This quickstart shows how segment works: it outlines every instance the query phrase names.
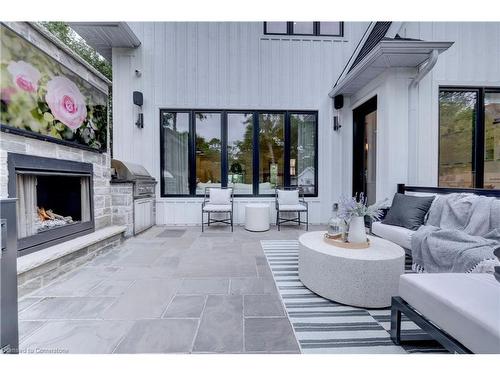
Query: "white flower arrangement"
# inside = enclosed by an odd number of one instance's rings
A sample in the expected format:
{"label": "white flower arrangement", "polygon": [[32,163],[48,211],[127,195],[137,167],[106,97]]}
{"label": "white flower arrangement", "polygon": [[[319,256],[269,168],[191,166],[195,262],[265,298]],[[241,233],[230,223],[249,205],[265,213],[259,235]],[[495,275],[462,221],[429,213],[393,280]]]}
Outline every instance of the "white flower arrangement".
{"label": "white flower arrangement", "polygon": [[367,198],[363,192],[352,197],[342,196],[339,203],[338,217],[342,219],[348,224],[353,217],[369,217],[371,220],[376,221],[380,220],[383,214],[383,209],[388,207],[388,200],[386,199],[369,206],[367,204]]}

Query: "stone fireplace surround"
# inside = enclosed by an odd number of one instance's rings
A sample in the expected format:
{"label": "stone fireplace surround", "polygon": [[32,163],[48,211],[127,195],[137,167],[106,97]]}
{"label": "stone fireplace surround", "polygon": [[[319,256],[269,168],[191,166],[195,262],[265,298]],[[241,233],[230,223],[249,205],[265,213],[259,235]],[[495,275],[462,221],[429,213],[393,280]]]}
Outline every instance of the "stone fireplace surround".
{"label": "stone fireplace surround", "polygon": [[[12,153],[8,153],[9,182],[8,189],[10,198],[17,198],[18,232],[21,233],[22,221],[25,226],[33,226],[34,219],[37,215],[35,208],[44,206],[42,202],[36,202],[36,196],[39,195],[38,189],[43,186],[43,180],[57,179],[73,177],[88,180],[83,187],[78,187],[78,195],[87,195],[84,197],[78,196],[70,202],[62,202],[70,187],[67,185],[50,187],[56,190],[50,193],[57,198],[53,204],[59,203],[61,207],[56,213],[67,214],[63,206],[72,204],[79,205],[81,212],[83,198],[86,198],[87,206],[83,208],[87,213],[86,218],[82,221],[82,212],[77,218],[74,214],[74,222],[66,225],[39,232],[35,228],[28,233],[18,234],[18,251],[20,255],[24,255],[94,231],[93,208],[93,165],[88,163]],[[33,182],[33,197],[35,201],[31,202],[31,197],[23,197],[18,195],[20,188],[19,183],[26,179]],[[19,209],[24,200],[30,200],[24,210]],[[81,199],[77,203],[76,199]],[[46,207],[48,209],[56,207]]]}
{"label": "stone fireplace surround", "polygon": [[[119,222],[113,215],[111,183],[111,161],[109,143],[107,152],[100,152],[63,143],[52,142],[28,133],[13,133],[0,131],[0,198],[7,198],[11,195],[9,188],[10,180],[15,177],[9,169],[9,153],[38,157],[56,159],[61,162],[77,162],[91,166],[92,186],[92,208],[93,228],[80,232],[79,236],[37,251],[19,257],[17,267],[19,290],[21,296],[46,285],[61,275],[86,262],[94,256],[115,246],[123,241],[125,228],[114,224]],[[54,58],[85,80],[106,93],[111,82],[50,34],[35,24],[26,22],[6,22],[9,27]]]}

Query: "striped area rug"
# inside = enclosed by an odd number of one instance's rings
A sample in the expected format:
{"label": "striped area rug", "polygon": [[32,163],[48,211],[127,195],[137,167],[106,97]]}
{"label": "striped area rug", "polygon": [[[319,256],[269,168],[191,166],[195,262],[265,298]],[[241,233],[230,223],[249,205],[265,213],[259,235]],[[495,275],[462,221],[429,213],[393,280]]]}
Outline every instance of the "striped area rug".
{"label": "striped area rug", "polygon": [[[447,353],[436,341],[419,342],[418,344],[398,346],[391,341],[389,333],[390,327],[390,309],[363,309],[340,304],[318,296],[303,285],[298,276],[298,240],[262,240],[261,244],[288,315],[303,353],[344,353],[367,354],[390,353],[394,354],[413,353]],[[402,328],[403,332],[416,334],[422,332],[420,328],[403,316]],[[406,263],[406,267],[411,273],[411,261]]]}

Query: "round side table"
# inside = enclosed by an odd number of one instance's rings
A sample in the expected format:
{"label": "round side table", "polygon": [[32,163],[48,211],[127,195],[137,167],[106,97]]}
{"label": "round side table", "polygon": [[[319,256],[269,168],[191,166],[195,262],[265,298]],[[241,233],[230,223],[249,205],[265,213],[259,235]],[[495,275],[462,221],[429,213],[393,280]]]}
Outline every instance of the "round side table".
{"label": "round side table", "polygon": [[259,232],[266,231],[270,229],[269,209],[269,204],[254,203],[245,205],[245,229],[249,231]]}
{"label": "round side table", "polygon": [[391,297],[398,295],[399,276],[404,273],[405,255],[403,248],[389,241],[377,237],[369,236],[370,242],[370,247],[365,249],[348,249],[334,246],[324,240],[324,232],[317,231],[304,234],[299,237],[299,278],[306,287],[322,297],[344,304],[358,307],[373,308],[379,308],[391,306]]}

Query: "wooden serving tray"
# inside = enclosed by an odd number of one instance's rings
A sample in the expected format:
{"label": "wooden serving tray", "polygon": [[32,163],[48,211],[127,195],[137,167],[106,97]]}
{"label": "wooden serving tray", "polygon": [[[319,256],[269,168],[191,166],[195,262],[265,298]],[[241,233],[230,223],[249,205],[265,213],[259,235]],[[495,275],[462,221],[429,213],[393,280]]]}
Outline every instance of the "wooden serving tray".
{"label": "wooden serving tray", "polygon": [[333,236],[329,236],[328,233],[325,233],[324,238],[325,242],[334,246],[342,248],[351,249],[365,249],[370,247],[370,242],[368,238],[366,243],[353,243],[345,242],[341,239],[341,235]]}

